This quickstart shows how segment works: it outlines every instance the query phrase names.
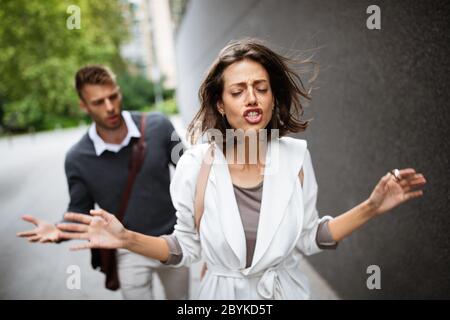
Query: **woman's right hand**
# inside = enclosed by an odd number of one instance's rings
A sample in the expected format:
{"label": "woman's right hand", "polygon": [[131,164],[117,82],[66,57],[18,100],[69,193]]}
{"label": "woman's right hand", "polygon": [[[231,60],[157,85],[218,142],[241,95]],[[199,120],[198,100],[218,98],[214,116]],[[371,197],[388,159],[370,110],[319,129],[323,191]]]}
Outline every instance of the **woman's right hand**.
{"label": "woman's right hand", "polygon": [[62,223],[57,225],[61,231],[60,238],[65,239],[76,239],[87,240],[90,242],[79,245],[73,246],[72,245],[71,250],[78,250],[96,248],[110,249],[121,248],[125,247],[125,239],[127,231],[118,219],[112,214],[100,209],[101,210],[90,210],[91,217],[85,214],[69,213],[64,215],[65,220],[77,222],[75,223]]}

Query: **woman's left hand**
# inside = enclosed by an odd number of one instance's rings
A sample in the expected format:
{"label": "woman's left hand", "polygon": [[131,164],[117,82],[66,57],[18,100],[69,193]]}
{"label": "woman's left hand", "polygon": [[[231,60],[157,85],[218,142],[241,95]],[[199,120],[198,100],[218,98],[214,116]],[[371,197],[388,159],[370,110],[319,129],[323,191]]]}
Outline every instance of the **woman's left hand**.
{"label": "woman's left hand", "polygon": [[374,209],[376,214],[380,215],[409,200],[423,195],[423,190],[417,190],[424,186],[426,182],[425,178],[422,174],[418,173],[412,168],[405,169],[399,170],[400,175],[400,179],[397,181],[393,174],[389,173],[382,177],[374,189],[368,200],[370,204]]}
{"label": "woman's left hand", "polygon": [[64,216],[65,220],[75,222],[77,223],[61,223],[56,226],[62,231],[59,238],[68,240],[73,239],[88,240],[89,242],[70,247],[73,250],[77,250],[97,248],[111,249],[120,248],[124,248],[125,244],[125,236],[127,231],[119,220],[112,214],[111,214],[101,209],[99,210],[90,210],[91,216],[85,214],[73,213],[66,213]]}

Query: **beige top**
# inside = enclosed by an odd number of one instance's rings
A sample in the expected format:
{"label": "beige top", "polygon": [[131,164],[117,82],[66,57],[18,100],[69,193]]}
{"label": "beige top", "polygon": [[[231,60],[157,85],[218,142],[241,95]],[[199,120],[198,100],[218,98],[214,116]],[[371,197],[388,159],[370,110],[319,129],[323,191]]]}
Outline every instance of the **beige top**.
{"label": "beige top", "polygon": [[250,266],[253,258],[254,250],[255,249],[257,232],[259,220],[262,197],[263,185],[263,181],[256,186],[248,188],[245,188],[234,185],[233,186],[234,191],[244,230],[246,241],[247,254],[246,261],[246,267]]}
{"label": "beige top", "polygon": [[[247,255],[246,260],[246,267],[251,266],[255,247],[258,227],[260,210],[262,198],[263,185],[263,181],[256,186],[248,188],[245,188],[234,185],[233,186],[235,196],[242,222],[246,240]],[[329,220],[325,220],[318,227],[316,238],[316,241],[320,249],[335,249],[338,245],[333,239],[329,230],[328,225]],[[178,264],[182,258],[182,253],[181,248],[175,236],[173,235],[163,235],[162,237],[168,241],[170,255],[168,261],[164,264]]]}

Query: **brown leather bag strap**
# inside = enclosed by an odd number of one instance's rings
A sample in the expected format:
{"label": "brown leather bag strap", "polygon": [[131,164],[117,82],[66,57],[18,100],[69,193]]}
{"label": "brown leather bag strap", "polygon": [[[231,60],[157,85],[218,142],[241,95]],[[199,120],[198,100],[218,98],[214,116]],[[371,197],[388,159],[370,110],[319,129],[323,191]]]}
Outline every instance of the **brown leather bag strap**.
{"label": "brown leather bag strap", "polygon": [[209,175],[214,158],[215,146],[214,141],[209,147],[204,157],[203,157],[197,181],[196,189],[195,193],[194,212],[194,216],[195,226],[198,233],[199,231],[201,218],[202,218],[204,210],[204,203],[205,193]]}
{"label": "brown leather bag strap", "polygon": [[137,142],[132,145],[132,152],[130,157],[129,168],[129,172],[127,181],[126,185],[121,201],[120,208],[116,217],[122,222],[126,210],[128,205],[129,197],[130,197],[135,179],[141,168],[145,158],[147,146],[145,140],[146,114],[141,114],[140,129],[141,136]]}
{"label": "brown leather bag strap", "polygon": [[[130,157],[128,178],[124,192],[121,201],[120,208],[117,214],[117,218],[122,222],[127,207],[135,179],[141,168],[146,154],[145,130],[146,120],[146,115],[141,114],[140,129],[141,136],[139,140],[132,145],[132,152]],[[110,290],[114,291],[120,289],[120,282],[118,274],[116,251],[115,249],[99,249],[101,271],[105,273],[106,277],[105,280],[105,287]]]}

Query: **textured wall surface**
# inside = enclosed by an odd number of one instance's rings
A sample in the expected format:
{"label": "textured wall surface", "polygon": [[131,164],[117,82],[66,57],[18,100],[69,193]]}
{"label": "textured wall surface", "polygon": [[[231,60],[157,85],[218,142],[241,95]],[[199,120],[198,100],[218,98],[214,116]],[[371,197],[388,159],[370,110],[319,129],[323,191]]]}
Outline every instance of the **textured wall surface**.
{"label": "textured wall surface", "polygon": [[[450,68],[450,4],[443,1],[331,1],[267,0],[199,1],[191,0],[177,37],[178,95],[183,117],[186,122],[192,118],[198,107],[197,91],[203,75],[219,51],[229,40],[249,36],[261,38],[271,43],[273,48],[283,53],[316,53],[314,58],[321,66],[319,78],[314,84],[313,100],[305,110],[305,118],[314,118],[307,131],[298,136],[308,141],[319,185],[318,208],[320,215],[329,214],[335,216],[346,211],[367,198],[380,177],[393,168],[412,167],[425,174],[428,181],[422,198],[413,200],[370,222],[341,243],[337,251],[323,253],[309,258],[313,264],[343,298],[450,298],[450,239],[449,178]],[[366,29],[367,7],[376,3],[381,9],[381,30]],[[369,290],[366,286],[368,265],[378,265],[381,269],[381,290]]]}

